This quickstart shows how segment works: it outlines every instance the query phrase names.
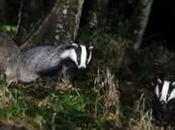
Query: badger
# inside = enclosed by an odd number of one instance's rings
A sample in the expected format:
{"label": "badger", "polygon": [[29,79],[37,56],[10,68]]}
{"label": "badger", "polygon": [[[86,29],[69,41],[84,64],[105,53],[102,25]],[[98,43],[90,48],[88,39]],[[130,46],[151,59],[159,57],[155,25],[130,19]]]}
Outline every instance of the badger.
{"label": "badger", "polygon": [[92,55],[93,45],[86,45],[73,43],[71,44],[61,44],[57,46],[40,46],[32,48],[30,48],[26,50],[20,50],[20,49],[15,43],[6,33],[2,32],[0,34],[0,74],[6,75],[5,76],[8,83],[9,84],[13,82],[19,82],[28,83],[47,77],[57,77],[61,79],[62,78],[71,82],[74,80],[77,74],[78,70],[87,68],[87,65],[90,63]]}
{"label": "badger", "polygon": [[157,79],[157,84],[155,88],[154,96],[156,96],[153,99],[153,116],[157,122],[162,125],[175,125],[175,81],[163,80]]}
{"label": "badger", "polygon": [[40,46],[33,48],[30,49],[26,51],[21,51],[20,58],[20,62],[18,66],[17,73],[17,80],[21,82],[30,82],[35,81],[40,78],[48,77],[57,76],[66,80],[70,82],[72,82],[75,78],[79,69],[85,69],[90,62],[91,61],[92,53],[93,46],[92,45],[86,46],[88,45],[80,45],[73,43],[71,44],[64,44],[57,46]]}

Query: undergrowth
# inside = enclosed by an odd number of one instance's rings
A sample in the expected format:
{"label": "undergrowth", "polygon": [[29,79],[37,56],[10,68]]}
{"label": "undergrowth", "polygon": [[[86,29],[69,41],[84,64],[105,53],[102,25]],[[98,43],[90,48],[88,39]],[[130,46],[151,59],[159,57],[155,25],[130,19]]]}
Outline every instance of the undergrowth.
{"label": "undergrowth", "polygon": [[[128,41],[117,36],[115,39],[111,39],[111,36],[101,32],[96,32],[88,39],[93,39],[92,43],[95,43],[96,48],[94,53],[92,62],[87,71],[79,74],[79,79],[75,84],[74,89],[63,83],[50,84],[52,83],[35,83],[28,85],[19,84],[7,86],[3,80],[0,82],[0,122],[6,126],[15,126],[20,129],[23,128],[29,130],[119,130],[159,130],[164,128],[160,126],[156,126],[153,121],[153,117],[151,115],[151,95],[153,91],[153,86],[151,86],[151,82],[154,77],[160,76],[164,76],[164,78],[172,78],[173,72],[172,67],[175,63],[171,60],[174,56],[159,45],[154,44],[148,47],[143,48],[136,52],[132,49],[126,48]],[[85,38],[80,36],[80,41]],[[87,36],[86,39],[88,41]]]}

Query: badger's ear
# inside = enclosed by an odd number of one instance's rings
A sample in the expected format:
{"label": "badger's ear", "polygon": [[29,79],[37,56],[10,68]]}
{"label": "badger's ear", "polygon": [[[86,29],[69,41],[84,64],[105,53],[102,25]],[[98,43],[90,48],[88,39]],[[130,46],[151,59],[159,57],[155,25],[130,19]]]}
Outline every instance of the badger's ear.
{"label": "badger's ear", "polygon": [[159,78],[157,78],[157,81],[160,85],[162,82],[163,81]]}
{"label": "badger's ear", "polygon": [[89,50],[93,50],[94,48],[94,46],[90,45],[89,48]]}
{"label": "badger's ear", "polygon": [[153,78],[151,83],[152,84],[150,85],[155,87],[157,84],[161,84],[162,82],[162,81],[158,76],[157,78]]}
{"label": "badger's ear", "polygon": [[74,43],[71,44],[75,47],[78,47],[78,44]]}
{"label": "badger's ear", "polygon": [[93,50],[94,48],[94,44],[91,42],[90,41],[88,48],[90,49],[88,50]]}
{"label": "badger's ear", "polygon": [[175,81],[174,82],[173,80],[172,85],[175,86]]}

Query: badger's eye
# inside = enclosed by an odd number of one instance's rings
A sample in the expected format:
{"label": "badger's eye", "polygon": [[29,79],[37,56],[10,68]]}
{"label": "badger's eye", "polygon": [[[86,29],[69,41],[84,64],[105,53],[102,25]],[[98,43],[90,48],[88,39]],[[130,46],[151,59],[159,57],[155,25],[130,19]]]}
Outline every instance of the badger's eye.
{"label": "badger's eye", "polygon": [[80,64],[80,56],[78,56],[77,59],[78,64]]}
{"label": "badger's eye", "polygon": [[78,65],[80,65],[81,55],[81,47],[79,46],[76,48],[77,60]]}
{"label": "badger's eye", "polygon": [[168,98],[170,95],[170,93],[168,93],[167,96]]}
{"label": "badger's eye", "polygon": [[158,85],[159,84],[163,83],[162,82],[160,78],[157,78]]}

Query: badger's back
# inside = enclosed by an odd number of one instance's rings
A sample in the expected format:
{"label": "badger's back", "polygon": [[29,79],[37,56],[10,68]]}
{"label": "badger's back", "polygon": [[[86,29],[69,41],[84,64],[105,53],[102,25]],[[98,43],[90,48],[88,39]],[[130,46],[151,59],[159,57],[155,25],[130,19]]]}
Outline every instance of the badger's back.
{"label": "badger's back", "polygon": [[[67,78],[65,79],[72,79],[72,77],[76,77],[71,75],[73,74],[74,76],[74,72],[76,73],[78,69],[85,68],[89,62],[91,58],[91,47],[88,47],[84,45],[70,44],[61,44],[63,45],[55,46],[41,46],[26,50],[21,51],[20,57],[21,55],[20,63],[18,71],[18,79],[23,82],[29,82],[34,81],[39,78],[44,76],[47,75],[53,76],[54,75],[59,75],[61,72],[63,76]],[[90,50],[90,53],[86,52]]]}
{"label": "badger's back", "polygon": [[29,82],[34,81],[39,78],[41,77],[41,78],[45,76],[52,77],[52,78],[56,76],[61,72],[62,66],[64,64],[67,62],[71,62],[71,60],[64,58],[66,59],[62,59],[61,56],[61,54],[67,50],[68,50],[73,46],[70,44],[63,44],[65,45],[55,46],[41,46],[33,48],[26,50],[21,51],[21,59],[20,66],[18,72],[18,79],[23,82]]}
{"label": "badger's back", "polygon": [[53,69],[57,68],[61,61],[61,60],[60,56],[63,51],[65,51],[65,47],[67,47],[71,45],[66,45],[62,46],[41,46],[30,49],[26,51],[22,51],[21,54],[21,62],[23,68],[31,71],[34,70],[36,72],[41,73],[39,72],[49,71]]}

